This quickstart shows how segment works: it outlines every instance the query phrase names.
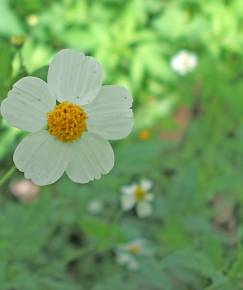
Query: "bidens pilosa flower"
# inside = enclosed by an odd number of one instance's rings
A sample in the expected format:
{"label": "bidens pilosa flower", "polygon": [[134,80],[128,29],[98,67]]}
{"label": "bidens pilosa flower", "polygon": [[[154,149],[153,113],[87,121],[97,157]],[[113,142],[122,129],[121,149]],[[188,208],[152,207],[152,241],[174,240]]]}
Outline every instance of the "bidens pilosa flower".
{"label": "bidens pilosa flower", "polygon": [[86,183],[92,180],[100,178],[102,174],[107,174],[112,168],[114,164],[114,155],[111,145],[107,140],[116,140],[126,137],[130,132],[133,126],[132,97],[126,89],[120,86],[112,85],[102,86],[103,74],[102,67],[93,58],[70,49],[65,49],[56,54],[49,67],[47,78],[47,83],[36,77],[25,77],[16,82],[1,105],[1,114],[11,125],[32,133],[20,142],[16,149],[13,157],[15,165],[19,170],[24,172],[25,178],[30,179],[37,185],[45,185],[53,183],[59,179],[65,172],[73,182]]}
{"label": "bidens pilosa flower", "polygon": [[151,215],[152,211],[151,201],[152,203],[154,196],[150,191],[152,187],[152,183],[150,180],[142,179],[140,183],[139,184],[135,183],[132,184],[127,186],[123,186],[121,189],[122,193],[121,200],[121,208],[125,211],[131,210],[131,209],[135,207],[136,209],[137,215],[142,218]]}
{"label": "bidens pilosa flower", "polygon": [[117,263],[121,265],[126,267],[128,270],[133,271],[138,270],[139,266],[140,266],[138,261],[135,257],[142,256],[148,256],[153,254],[153,252],[149,245],[148,241],[142,238],[138,238],[126,244],[120,245],[117,247],[116,252],[116,259]]}

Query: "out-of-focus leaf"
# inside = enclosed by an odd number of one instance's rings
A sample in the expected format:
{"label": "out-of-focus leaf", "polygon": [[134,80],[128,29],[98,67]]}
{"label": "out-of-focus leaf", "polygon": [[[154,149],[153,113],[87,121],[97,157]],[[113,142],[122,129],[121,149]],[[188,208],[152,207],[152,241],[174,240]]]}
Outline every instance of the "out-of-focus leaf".
{"label": "out-of-focus leaf", "polygon": [[23,33],[22,25],[21,24],[14,13],[11,9],[8,0],[1,0],[0,3],[0,11],[1,15],[0,20],[0,33],[4,35],[18,35]]}

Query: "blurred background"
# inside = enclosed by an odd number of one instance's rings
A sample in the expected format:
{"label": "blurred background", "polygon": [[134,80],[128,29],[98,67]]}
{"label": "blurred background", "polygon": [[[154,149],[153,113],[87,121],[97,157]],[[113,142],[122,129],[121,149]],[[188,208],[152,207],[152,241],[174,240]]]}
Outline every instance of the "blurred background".
{"label": "blurred background", "polygon": [[[74,48],[94,57],[105,67],[105,84],[118,84],[126,86],[134,96],[135,128],[126,140],[112,143],[116,158],[115,169],[101,180],[85,185],[74,184],[65,177],[53,185],[40,188],[24,179],[22,173],[16,172],[0,187],[0,290],[149,290],[234,290],[243,289],[243,209],[243,33],[243,0],[75,0],[0,0],[0,101],[6,97],[7,92],[16,80],[26,75],[32,75],[46,79],[47,67],[53,55],[62,48]],[[4,120],[0,119],[0,177],[13,165],[12,156],[15,148],[25,133],[9,126]],[[131,210],[124,210],[121,201],[125,187],[134,184],[136,203]],[[148,212],[138,212],[137,207],[145,195],[151,195]]]}

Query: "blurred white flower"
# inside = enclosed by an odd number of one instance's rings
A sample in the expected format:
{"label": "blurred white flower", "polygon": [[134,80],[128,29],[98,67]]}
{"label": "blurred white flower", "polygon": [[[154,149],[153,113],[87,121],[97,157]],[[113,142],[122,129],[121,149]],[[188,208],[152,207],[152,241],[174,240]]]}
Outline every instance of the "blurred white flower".
{"label": "blurred white flower", "polygon": [[171,62],[171,66],[173,70],[179,74],[184,75],[192,71],[196,68],[198,61],[197,57],[196,55],[185,50],[183,50],[179,52],[174,56],[172,57]]}
{"label": "blurred white flower", "polygon": [[139,255],[149,255],[152,253],[151,249],[149,249],[148,241],[142,238],[137,238],[126,244],[120,246],[120,248],[132,254]]}
{"label": "blurred white flower", "polygon": [[99,200],[98,199],[94,199],[92,200],[88,203],[88,204],[87,208],[90,213],[94,215],[98,215],[99,214],[103,211],[104,207],[103,203]]}
{"label": "blurred white flower", "polygon": [[138,184],[135,183],[129,186],[123,186],[121,190],[122,191],[121,204],[122,209],[125,211],[131,210],[132,208],[136,207],[136,211],[138,216],[142,218],[151,215],[152,211],[151,201],[153,200],[154,196],[150,191],[152,187],[152,183],[150,180],[142,179],[140,183]]}
{"label": "blurred white flower", "polygon": [[152,253],[151,249],[149,249],[147,241],[143,239],[139,238],[132,241],[126,244],[121,245],[117,247],[116,254],[116,259],[117,263],[121,265],[126,267],[129,271],[134,271],[138,270],[139,266],[139,262],[137,261],[136,256],[142,256],[151,255]]}
{"label": "blurred white flower", "polygon": [[10,185],[10,189],[11,193],[15,196],[20,200],[28,203],[33,201],[37,196],[39,192],[40,188],[31,182],[32,181],[25,180],[24,179],[19,181],[14,182]]}

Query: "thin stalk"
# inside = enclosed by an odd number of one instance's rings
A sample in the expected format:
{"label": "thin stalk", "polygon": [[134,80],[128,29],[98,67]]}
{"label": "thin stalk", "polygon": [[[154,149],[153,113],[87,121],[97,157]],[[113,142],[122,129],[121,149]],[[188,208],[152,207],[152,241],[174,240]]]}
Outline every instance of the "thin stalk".
{"label": "thin stalk", "polygon": [[17,168],[13,165],[4,175],[0,177],[0,187],[4,185],[4,184],[12,175],[15,171],[16,169]]}

